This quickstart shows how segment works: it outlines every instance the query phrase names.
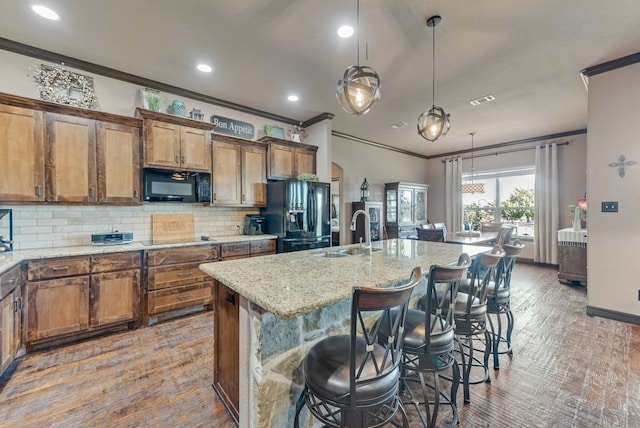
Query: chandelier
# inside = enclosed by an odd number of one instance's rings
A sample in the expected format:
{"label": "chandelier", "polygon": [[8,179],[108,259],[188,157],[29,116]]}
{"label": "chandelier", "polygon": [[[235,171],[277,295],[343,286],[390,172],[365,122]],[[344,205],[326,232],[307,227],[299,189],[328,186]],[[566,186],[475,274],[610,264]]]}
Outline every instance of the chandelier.
{"label": "chandelier", "polygon": [[471,178],[470,183],[462,184],[462,193],[484,193],[484,183],[474,183],[474,143],[474,138],[475,132],[470,132],[471,138]]}

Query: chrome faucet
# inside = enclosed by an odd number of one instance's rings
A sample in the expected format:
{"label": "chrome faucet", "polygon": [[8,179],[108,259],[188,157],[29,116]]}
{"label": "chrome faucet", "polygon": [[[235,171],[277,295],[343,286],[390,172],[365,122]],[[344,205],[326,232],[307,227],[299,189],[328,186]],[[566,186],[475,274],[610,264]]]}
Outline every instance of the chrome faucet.
{"label": "chrome faucet", "polygon": [[363,246],[361,237],[360,240],[361,247],[366,248],[371,248],[370,227],[370,218],[369,214],[365,211],[360,209],[354,212],[351,222],[350,228],[351,232],[356,230],[356,220],[359,214],[363,214],[365,217],[365,245]]}

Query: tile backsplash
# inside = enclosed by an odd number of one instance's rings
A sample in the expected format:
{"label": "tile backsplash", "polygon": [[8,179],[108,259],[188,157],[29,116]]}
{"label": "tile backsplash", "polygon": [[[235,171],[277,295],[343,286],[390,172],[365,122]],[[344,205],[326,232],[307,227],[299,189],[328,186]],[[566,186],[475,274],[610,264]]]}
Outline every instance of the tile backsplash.
{"label": "tile backsplash", "polygon": [[[40,248],[49,248],[82,245],[91,245],[91,233],[103,233],[115,231],[132,232],[134,241],[151,241],[151,213],[186,213],[190,212],[194,213],[195,233],[194,240],[202,235],[221,236],[241,233],[244,222],[244,217],[248,214],[255,214],[260,211],[255,208],[225,208],[206,206],[195,204],[146,203],[141,206],[86,206],[64,205],[0,205],[0,209],[9,208],[13,210],[13,230],[14,250],[22,250]],[[0,235],[9,230],[4,218],[0,227]]]}

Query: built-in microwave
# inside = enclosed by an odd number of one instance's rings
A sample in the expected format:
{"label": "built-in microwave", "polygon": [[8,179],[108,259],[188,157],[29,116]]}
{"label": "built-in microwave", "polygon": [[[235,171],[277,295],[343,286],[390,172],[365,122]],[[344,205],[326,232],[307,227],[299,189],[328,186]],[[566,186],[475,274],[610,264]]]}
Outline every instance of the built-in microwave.
{"label": "built-in microwave", "polygon": [[211,202],[211,175],[208,173],[164,170],[156,169],[144,169],[144,201],[196,202]]}

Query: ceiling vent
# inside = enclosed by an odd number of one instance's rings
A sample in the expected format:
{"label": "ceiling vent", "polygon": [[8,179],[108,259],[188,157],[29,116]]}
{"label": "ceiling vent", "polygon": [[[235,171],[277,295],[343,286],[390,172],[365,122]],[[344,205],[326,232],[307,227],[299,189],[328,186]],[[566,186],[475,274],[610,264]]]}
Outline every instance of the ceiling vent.
{"label": "ceiling vent", "polygon": [[403,121],[401,121],[392,124],[388,126],[393,129],[397,129],[402,127],[407,126],[407,123]]}
{"label": "ceiling vent", "polygon": [[470,104],[473,106],[477,106],[484,103],[495,100],[495,97],[492,95],[487,95],[470,101]]}

